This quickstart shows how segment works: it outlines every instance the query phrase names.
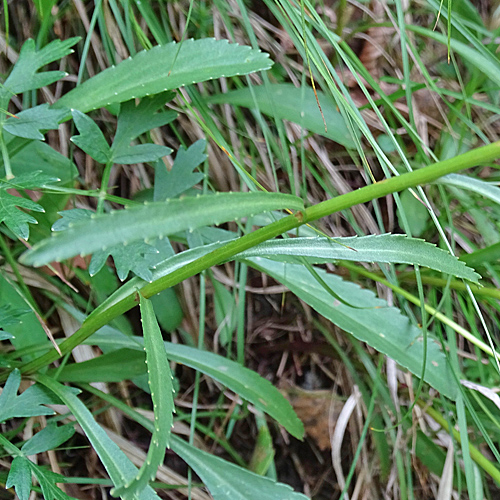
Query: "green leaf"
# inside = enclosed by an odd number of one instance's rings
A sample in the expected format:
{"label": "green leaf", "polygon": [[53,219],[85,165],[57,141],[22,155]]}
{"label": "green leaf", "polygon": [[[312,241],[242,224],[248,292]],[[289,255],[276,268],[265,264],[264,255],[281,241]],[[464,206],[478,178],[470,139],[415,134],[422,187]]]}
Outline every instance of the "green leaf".
{"label": "green leaf", "polygon": [[64,107],[85,112],[112,104],[159,93],[196,83],[226,76],[244,75],[257,71],[270,69],[272,63],[267,55],[249,47],[229,43],[225,40],[206,39],[196,40],[184,40],[180,47],[174,42],[161,46],[157,46],[147,51],[143,51],[113,67],[105,70],[68,93],[55,103],[53,107]]}
{"label": "green leaf", "polygon": [[74,498],[68,495],[59,488],[57,487],[57,483],[61,483],[64,482],[64,477],[51,471],[30,463],[32,470],[40,485],[44,499],[67,500]]}
{"label": "green leaf", "polygon": [[[57,396],[61,399],[71,412],[83,430],[107,471],[111,479],[115,485],[123,484],[136,476],[138,470],[120,449],[97,423],[91,413],[81,401],[76,396],[73,389],[59,383],[50,377],[43,375],[38,375],[37,380],[44,385]],[[146,486],[143,492],[137,496],[141,500],[158,500],[159,498],[150,486]]]}
{"label": "green leaf", "polygon": [[[416,327],[394,307],[389,307],[386,301],[379,299],[370,291],[361,289],[358,285],[344,281],[339,277],[328,273],[321,269],[314,269],[327,285],[345,301],[358,308],[349,307],[342,303],[334,301],[319,282],[303,266],[276,262],[258,257],[244,260],[251,266],[269,275],[286,286],[298,297],[303,300],[319,313],[356,338],[366,343],[378,351],[388,356],[417,376],[422,374],[423,346],[423,335],[421,330]],[[455,399],[458,390],[456,382],[439,343],[433,338],[429,338],[427,348],[427,360],[424,380],[448,398]]]}
{"label": "green leaf", "polygon": [[[137,276],[146,281],[151,282],[153,276],[150,269],[157,263],[153,260],[146,257],[152,254],[159,255],[158,249],[141,241],[139,242],[134,242],[128,245],[120,244],[114,246],[106,250],[99,250],[94,253],[90,262],[88,269],[90,276],[96,275],[106,263],[109,256],[113,257],[118,276],[122,281],[126,279],[130,271],[134,272]],[[90,219],[95,213],[85,209],[73,209],[59,212],[62,217],[53,224],[52,231],[63,231],[67,229],[76,222]]]}
{"label": "green leaf", "polygon": [[[119,382],[125,380],[129,380],[146,373],[146,358],[144,352],[127,348],[123,349],[118,349],[89,360],[77,363],[68,364],[58,372],[58,380],[62,382],[84,383],[103,382]],[[58,370],[54,370],[48,373],[53,374]]]}
{"label": "green leaf", "polygon": [[46,65],[72,53],[71,47],[77,43],[81,38],[75,37],[63,41],[59,40],[54,40],[40,50],[36,50],[35,41],[31,39],[27,40],[23,45],[20,52],[19,57],[12,71],[0,91],[0,98],[11,95],[37,89],[55,82],[67,74],[61,71],[51,71],[40,73],[36,73],[39,69]]}
{"label": "green leaf", "polygon": [[33,455],[57,448],[58,447],[72,437],[75,432],[73,425],[56,426],[55,424],[50,424],[39,432],[37,433],[22,446],[21,451],[26,455]]}
{"label": "green leaf", "polygon": [[[73,162],[49,146],[47,143],[39,141],[32,141],[20,151],[16,151],[14,156],[11,156],[11,164],[12,170],[17,177],[27,174],[33,174],[34,169],[41,171],[45,175],[60,179],[64,182],[74,179],[78,174],[78,170]],[[11,155],[11,146],[18,139],[5,132],[6,141],[10,136],[7,146]],[[0,169],[0,175],[5,176],[5,171],[2,163]]]}
{"label": "green leaf", "polygon": [[[291,434],[298,439],[302,439],[304,432],[302,423],[297,417],[290,404],[271,383],[256,373],[235,362],[216,354],[183,345],[164,342],[165,348],[171,360],[197,370],[218,381],[273,418]],[[142,350],[143,340],[139,337],[129,337],[114,329],[107,327],[95,333],[86,343],[99,346],[118,349],[123,348]],[[70,311],[79,321],[83,321],[83,315],[75,315],[75,310]]]}
{"label": "green leaf", "polygon": [[56,233],[50,238],[43,240],[21,256],[20,261],[25,265],[41,266],[54,261],[60,261],[78,255],[86,255],[99,250],[105,250],[120,243],[130,244],[135,241],[161,237],[178,232],[221,223],[266,211],[281,209],[299,210],[304,208],[302,201],[294,196],[284,194],[261,192],[251,193],[219,193],[151,203],[113,212],[71,225],[66,231]]}
{"label": "green leaf", "polygon": [[[450,42],[451,48],[454,52],[458,54],[478,69],[485,75],[492,80],[498,85],[500,85],[500,70],[497,58],[486,49],[481,54],[478,50],[452,38]],[[424,37],[433,39],[444,45],[448,44],[447,37],[433,30],[414,25],[406,25],[406,28],[419,34]]]}
{"label": "green leaf", "polygon": [[454,174],[450,174],[434,181],[434,184],[441,184],[447,186],[451,186],[473,192],[498,204],[500,204],[500,189],[496,184],[492,183],[466,175]]}
{"label": "green leaf", "polygon": [[111,149],[112,151],[112,162],[120,164],[130,164],[144,162],[152,162],[157,160],[172,153],[172,149],[164,146],[153,144],[141,144],[132,146],[131,142],[140,135],[145,133],[152,129],[166,125],[175,119],[179,115],[172,111],[165,111],[156,113],[166,102],[172,98],[173,93],[162,93],[156,96],[143,98],[136,107],[135,100],[128,101],[122,105],[118,119],[117,130]]}
{"label": "green leaf", "polygon": [[206,140],[200,139],[187,149],[180,147],[178,151],[171,170],[167,171],[163,162],[158,162],[155,167],[154,197],[154,201],[161,201],[177,196],[195,185],[203,179],[204,174],[199,172],[192,173],[200,164],[204,162],[207,156],[204,152],[206,147]]}
{"label": "green leaf", "polygon": [[27,458],[20,456],[16,456],[12,462],[9,474],[5,485],[6,489],[14,487],[19,500],[28,500],[31,491],[32,483],[32,475],[29,461]]}
{"label": "green leaf", "polygon": [[119,495],[125,499],[134,498],[136,494],[144,489],[150,480],[155,477],[159,466],[163,463],[166,449],[169,443],[173,423],[174,401],[173,396],[174,390],[172,382],[173,378],[171,372],[161,333],[156,320],[152,304],[139,293],[140,301],[141,318],[143,326],[144,348],[145,348],[148,373],[148,380],[154,411],[154,428],[146,459],[137,476],[131,481],[116,489],[112,494]]}
{"label": "green leaf", "polygon": [[16,396],[19,388],[21,380],[21,376],[20,371],[16,368],[11,373],[8,378],[0,395],[0,423],[12,418],[27,417],[45,415],[53,415],[55,411],[42,405],[47,404],[47,400],[33,389],[34,385],[30,387],[20,395]]}
{"label": "green leaf", "polygon": [[103,133],[94,121],[83,113],[77,110],[72,110],[72,114],[75,125],[80,133],[80,135],[72,136],[70,140],[77,146],[98,162],[104,164],[105,164],[112,159],[111,149],[106,140]]}
{"label": "green leaf", "polygon": [[55,129],[59,128],[59,122],[66,114],[66,110],[60,110],[50,109],[48,104],[44,104],[28,109],[19,113],[14,117],[9,118],[4,125],[4,130],[15,136],[22,137],[27,139],[44,140],[43,131]]}
{"label": "green leaf", "polygon": [[196,473],[202,480],[215,500],[275,500],[279,499],[294,500],[308,500],[305,495],[293,491],[291,487],[285,484],[276,482],[266,477],[260,476],[211,454],[198,449],[190,445],[180,438],[173,436],[172,441],[172,450],[180,456]]}
{"label": "green leaf", "polygon": [[28,174],[20,175],[9,181],[4,180],[0,180],[0,223],[4,222],[7,227],[18,237],[27,240],[29,236],[29,228],[28,223],[37,224],[37,220],[30,215],[18,209],[18,207],[38,212],[44,212],[43,207],[29,199],[9,194],[5,189],[28,189],[42,187],[53,181],[58,180],[45,175],[38,171]]}
{"label": "green leaf", "polygon": [[310,131],[328,138],[349,148],[355,148],[355,143],[347,126],[334,101],[321,91],[317,91],[318,98],[327,128],[326,132],[321,112],[319,108],[312,88],[298,88],[291,84],[273,84],[241,89],[215,95],[206,100],[210,103],[227,103],[253,109],[257,108],[263,113],[275,118],[288,120],[298,124]]}
{"label": "green leaf", "polygon": [[154,255],[158,254],[158,250],[143,241],[138,241],[127,245],[123,244],[119,244],[103,251],[96,251],[93,255],[88,269],[90,276],[95,276],[105,264],[108,256],[112,256],[114,261],[119,280],[124,281],[128,276],[130,271],[134,272],[140,278],[148,282],[152,282],[153,276],[150,268],[153,267],[145,257],[152,254]]}
{"label": "green leaf", "polygon": [[236,256],[236,258],[257,257],[263,257],[284,262],[299,264],[305,259],[312,264],[320,264],[340,260],[363,262],[405,263],[423,266],[477,283],[481,276],[448,252],[439,248],[432,244],[420,239],[410,238],[405,235],[393,234],[384,234],[361,237],[329,238],[322,237],[306,238],[293,238],[269,241],[261,244]]}
{"label": "green leaf", "polygon": [[[424,232],[430,220],[429,210],[426,207],[421,200],[417,199],[412,192],[407,190],[400,194],[401,203],[412,235],[418,237]],[[398,208],[397,214],[400,227],[404,224],[399,210]]]}
{"label": "green leaf", "polygon": [[38,223],[36,219],[28,214],[19,210],[17,207],[39,212],[44,212],[44,209],[38,204],[30,200],[11,195],[4,190],[0,190],[0,222],[4,222],[7,227],[18,237],[27,240],[29,237],[29,228],[28,223],[36,224]]}

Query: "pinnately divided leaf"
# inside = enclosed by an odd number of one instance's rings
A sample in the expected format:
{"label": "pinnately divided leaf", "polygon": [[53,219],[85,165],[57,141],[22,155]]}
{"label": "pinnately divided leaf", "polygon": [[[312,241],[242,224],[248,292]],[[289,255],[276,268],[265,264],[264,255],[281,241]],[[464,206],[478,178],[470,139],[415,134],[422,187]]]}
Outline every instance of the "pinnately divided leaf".
{"label": "pinnately divided leaf", "polygon": [[55,40],[39,50],[36,49],[35,41],[31,39],[27,40],[23,45],[20,52],[18,60],[9,76],[4,83],[0,91],[0,98],[4,98],[5,95],[9,97],[13,94],[17,94],[31,90],[37,89],[50,84],[62,78],[66,73],[59,71],[52,71],[37,73],[40,68],[63,57],[72,53],[71,47],[79,41],[80,37],[75,37],[63,41],[59,40]]}
{"label": "pinnately divided leaf", "polygon": [[237,258],[254,257],[258,256],[280,261],[299,264],[305,259],[312,264],[320,264],[340,260],[364,262],[403,263],[423,266],[477,283],[480,278],[479,274],[452,255],[430,243],[420,239],[410,238],[405,235],[395,234],[385,234],[360,237],[330,238],[321,237],[305,238],[290,238],[265,242],[238,255]]}
{"label": "pinnately divided leaf", "polygon": [[[89,273],[92,277],[99,272],[106,263],[109,256],[113,257],[118,276],[122,281],[126,279],[130,271],[134,272],[138,277],[146,281],[151,282],[153,278],[151,269],[155,260],[146,258],[152,254],[158,255],[158,250],[152,246],[147,244],[143,241],[136,241],[128,245],[118,244],[104,250],[99,250],[94,252],[88,268]],[[94,212],[84,209],[71,209],[57,213],[63,217],[55,222],[52,227],[52,231],[63,231],[68,229],[70,225],[76,222],[84,220],[89,220],[93,216]]]}
{"label": "pinnately divided leaf", "polygon": [[32,249],[21,256],[21,262],[26,265],[41,266],[54,261],[60,261],[78,255],[87,255],[99,250],[104,250],[120,243],[127,244],[137,241],[162,237],[185,230],[193,230],[207,225],[218,224],[267,211],[282,209],[303,210],[303,203],[301,199],[292,195],[262,192],[252,192],[250,193],[219,193],[151,203],[113,212],[71,225],[66,231],[57,233],[35,245]]}
{"label": "pinnately divided leaf", "polygon": [[147,300],[139,292],[141,317],[143,327],[144,345],[148,375],[148,381],[153,404],[154,422],[154,427],[149,448],[146,459],[137,476],[131,481],[115,489],[112,495],[119,496],[125,500],[134,498],[137,493],[142,491],[156,475],[158,468],[163,462],[165,455],[166,449],[169,444],[173,419],[174,406],[172,376],[161,332],[157,322],[151,301]]}
{"label": "pinnately divided leaf", "polygon": [[257,71],[270,69],[272,63],[268,55],[250,47],[230,43],[226,40],[207,39],[185,40],[179,48],[176,42],[154,47],[150,50],[140,52],[132,58],[123,61],[115,67],[108,68],[71,91],[53,105],[58,108],[64,107],[85,112],[112,104],[159,93],[195,83],[228,76],[244,75]]}
{"label": "pinnately divided leaf", "polygon": [[21,380],[21,376],[18,369],[14,369],[11,373],[0,395],[0,423],[12,418],[27,417],[45,415],[50,415],[54,414],[54,410],[42,405],[47,404],[47,400],[36,395],[35,386],[32,386],[19,395],[17,395]]}

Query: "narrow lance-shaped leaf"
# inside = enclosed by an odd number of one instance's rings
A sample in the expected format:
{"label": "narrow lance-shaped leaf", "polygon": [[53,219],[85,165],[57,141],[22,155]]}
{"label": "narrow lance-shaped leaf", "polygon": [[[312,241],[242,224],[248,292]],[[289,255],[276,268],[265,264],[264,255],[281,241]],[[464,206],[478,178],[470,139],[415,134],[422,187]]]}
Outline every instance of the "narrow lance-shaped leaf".
{"label": "narrow lance-shaped leaf", "polygon": [[330,238],[321,237],[309,238],[290,238],[265,242],[238,255],[237,258],[242,258],[259,256],[286,262],[299,264],[305,259],[312,264],[320,264],[340,260],[364,262],[403,263],[423,266],[475,282],[481,278],[479,274],[449,253],[423,240],[408,237],[404,235],[383,234],[360,237]]}
{"label": "narrow lance-shaped leaf", "polygon": [[229,43],[225,40],[206,39],[196,40],[184,40],[180,47],[174,42],[161,46],[157,46],[147,51],[143,51],[113,67],[105,70],[69,92],[53,105],[58,108],[64,107],[85,112],[112,104],[159,93],[195,83],[222,77],[248,74],[257,71],[270,69],[272,63],[268,55],[249,47]]}
{"label": "narrow lance-shaped leaf", "polygon": [[[246,368],[237,363],[219,355],[187,346],[165,342],[165,347],[171,360],[193,368],[205,374],[218,381],[273,418],[291,434],[298,439],[302,439],[304,431],[303,426],[290,404],[271,383],[253,371]],[[138,337],[129,337],[114,329],[107,327],[101,331],[94,334],[87,343],[109,349],[114,348],[118,349],[125,348],[137,350],[142,349],[142,339]]]}
{"label": "narrow lance-shaped leaf", "polygon": [[[376,298],[371,291],[361,289],[358,285],[344,281],[336,275],[328,274],[322,269],[314,269],[327,286],[349,303],[359,308],[354,309],[334,300],[304,267],[294,264],[286,264],[259,257],[244,260],[251,266],[269,275],[286,286],[296,295],[336,325],[380,352],[388,356],[417,376],[421,376],[423,365],[423,332],[411,324],[410,320],[402,315],[398,309],[388,306],[386,301]],[[427,358],[425,376],[425,381],[445,396],[454,399],[457,393],[457,384],[440,345],[434,338],[429,338],[427,346]]]}
{"label": "narrow lance-shaped leaf", "polygon": [[209,97],[206,102],[213,103],[227,103],[248,108],[257,108],[263,113],[272,117],[289,120],[302,126],[312,132],[328,138],[349,148],[355,148],[355,143],[342,115],[337,109],[335,102],[325,94],[320,91],[316,91],[321,107],[321,112],[318,106],[313,88],[298,88],[291,84],[273,84],[235,90]]}
{"label": "narrow lance-shaped leaf", "polygon": [[141,317],[143,328],[144,346],[146,353],[146,359],[148,374],[148,382],[153,403],[154,427],[146,459],[137,476],[131,481],[115,489],[113,495],[120,496],[126,500],[134,498],[137,493],[143,490],[156,475],[157,469],[163,462],[166,449],[169,443],[173,421],[174,406],[172,376],[161,332],[159,328],[151,302],[140,295],[140,303]]}
{"label": "narrow lance-shaped leaf", "polygon": [[171,449],[189,464],[207,487],[215,500],[285,500],[307,500],[306,496],[300,493],[294,492],[290,486],[256,474],[208,453],[191,446],[180,438],[173,436]]}
{"label": "narrow lance-shaped leaf", "polygon": [[186,230],[191,230],[208,225],[221,223],[262,212],[280,209],[301,210],[303,206],[302,200],[295,196],[277,193],[256,192],[252,193],[219,193],[152,203],[117,211],[74,224],[65,231],[59,232],[35,245],[32,249],[21,256],[21,262],[26,265],[40,266],[55,261],[59,261],[78,255],[87,255],[98,250],[104,250],[119,243],[127,244],[135,241],[151,239]]}

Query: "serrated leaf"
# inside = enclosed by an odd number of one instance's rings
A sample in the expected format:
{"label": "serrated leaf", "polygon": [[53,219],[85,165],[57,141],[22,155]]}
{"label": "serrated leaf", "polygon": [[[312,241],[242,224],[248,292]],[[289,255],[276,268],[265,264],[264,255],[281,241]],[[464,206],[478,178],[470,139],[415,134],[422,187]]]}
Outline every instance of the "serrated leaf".
{"label": "serrated leaf", "polygon": [[100,163],[105,164],[111,161],[112,154],[111,149],[102,132],[95,122],[88,116],[77,110],[72,110],[72,114],[75,125],[80,133],[80,135],[72,136],[70,140],[87,154]]}
{"label": "serrated leaf", "polygon": [[448,252],[439,248],[432,244],[420,239],[410,238],[405,235],[395,234],[385,234],[360,237],[328,238],[323,237],[303,238],[295,238],[267,241],[238,255],[237,258],[254,257],[258,256],[286,262],[300,264],[304,258],[311,264],[321,264],[338,260],[345,260],[363,262],[404,263],[423,266],[477,283],[481,276],[469,267]]}
{"label": "serrated leaf", "polygon": [[262,212],[280,209],[301,210],[303,206],[302,200],[295,196],[276,193],[255,192],[251,193],[219,193],[151,203],[122,210],[99,216],[87,221],[78,222],[65,231],[56,233],[50,238],[43,240],[21,256],[20,261],[26,265],[41,266],[54,261],[60,261],[78,255],[86,255],[99,250],[108,249],[120,243],[129,244],[136,241],[166,236],[180,231],[191,230],[213,224],[218,224]]}
{"label": "serrated leaf", "polygon": [[136,138],[152,129],[166,125],[172,121],[177,117],[177,113],[170,111],[156,112],[169,100],[173,97],[174,93],[162,93],[156,96],[143,98],[136,107],[135,100],[128,101],[122,105],[118,119],[117,130],[111,149],[112,151],[112,162],[120,164],[129,164],[155,161],[172,153],[172,149],[164,146],[153,144],[147,144],[131,145],[131,142]]}
{"label": "serrated leaf", "polygon": [[155,476],[159,466],[163,463],[167,446],[169,445],[173,418],[174,406],[172,376],[161,332],[159,328],[151,302],[139,294],[140,301],[141,319],[143,327],[144,349],[145,347],[148,375],[148,382],[153,403],[154,421],[154,427],[146,459],[137,476],[131,481],[116,489],[112,494],[120,496],[126,500],[134,498],[137,493],[142,491]]}
{"label": "serrated leaf", "polygon": [[[50,377],[43,375],[38,375],[37,380],[44,385],[63,401],[76,419],[99,457],[114,484],[119,485],[123,484],[136,476],[138,470],[114,442],[110,438],[95,420],[92,414],[74,393],[73,389],[65,386],[59,383]],[[143,492],[138,495],[139,500],[159,500],[159,498],[150,486],[146,486]]]}
{"label": "serrated leaf", "polygon": [[203,179],[204,174],[199,172],[192,173],[207,157],[205,153],[206,143],[205,139],[200,139],[187,149],[180,147],[178,151],[171,170],[167,171],[163,163],[156,164],[155,169],[154,196],[154,201],[161,201],[177,196],[195,185]]}
{"label": "serrated leaf", "polygon": [[290,486],[256,474],[224,460],[211,454],[198,449],[176,436],[172,436],[172,450],[180,456],[196,473],[202,480],[215,500],[286,500],[307,500],[306,496],[293,490]]}
{"label": "serrated leaf", "polygon": [[180,49],[176,42],[154,47],[150,50],[141,52],[113,67],[105,70],[69,92],[53,105],[58,108],[64,107],[85,112],[112,104],[159,93],[195,83],[227,76],[244,75],[257,71],[269,69],[272,64],[268,55],[249,47],[229,43],[225,40],[206,39],[196,40],[189,39],[182,42]]}
{"label": "serrated leaf", "polygon": [[7,489],[14,487],[19,500],[28,500],[31,491],[32,483],[32,475],[29,461],[27,458],[20,456],[16,456],[12,462],[5,486]]}
{"label": "serrated leaf", "polygon": [[0,395],[0,422],[3,422],[11,418],[26,417],[45,415],[50,415],[55,414],[53,410],[42,405],[47,404],[47,400],[29,388],[20,395],[17,395],[21,380],[21,376],[20,371],[16,368],[11,373],[8,378]]}
{"label": "serrated leaf", "polygon": [[[250,108],[257,108],[263,113],[275,118],[289,120],[302,126],[306,129],[330,139],[349,148],[355,148],[355,143],[347,126],[334,101],[321,91],[316,91],[321,107],[321,112],[318,106],[313,88],[298,88],[291,84],[284,83],[256,86],[235,90],[209,97],[206,102],[213,103],[227,103]],[[327,126],[326,132],[323,117]]]}
{"label": "serrated leaf", "polygon": [[[314,269],[328,287],[350,304],[358,308],[355,309],[333,300],[324,288],[304,266],[282,263],[255,256],[244,261],[253,267],[269,275],[286,286],[298,297],[303,300],[319,313],[356,338],[366,343],[378,351],[388,356],[420,378],[422,373],[423,349],[423,332],[416,327],[394,307],[389,307],[386,301],[376,298],[371,291],[362,289],[356,284],[344,281],[336,275],[328,274],[323,269]],[[456,381],[438,342],[433,338],[429,338],[427,348],[427,358],[425,376],[425,381],[448,398],[455,399],[458,390]]]}
{"label": "serrated leaf", "polygon": [[67,74],[61,71],[51,71],[40,73],[36,73],[40,68],[65,56],[73,52],[70,48],[80,40],[79,36],[62,41],[60,40],[54,40],[40,50],[36,50],[35,41],[31,39],[27,40],[23,45],[20,52],[19,57],[11,73],[4,83],[3,88],[0,92],[0,96],[4,92],[8,95],[17,94],[31,90],[37,89],[50,84],[58,80]]}
{"label": "serrated leaf", "polygon": [[41,140],[45,140],[42,131],[57,129],[59,125],[59,121],[65,116],[66,110],[60,110],[50,109],[48,104],[44,104],[25,110],[19,113],[14,117],[9,118],[4,125],[4,129],[12,135],[28,139]]}
{"label": "serrated leaf", "polygon": [[26,455],[33,455],[57,448],[58,447],[72,437],[75,432],[73,425],[56,426],[55,424],[50,424],[32,437],[22,446],[21,451]]}

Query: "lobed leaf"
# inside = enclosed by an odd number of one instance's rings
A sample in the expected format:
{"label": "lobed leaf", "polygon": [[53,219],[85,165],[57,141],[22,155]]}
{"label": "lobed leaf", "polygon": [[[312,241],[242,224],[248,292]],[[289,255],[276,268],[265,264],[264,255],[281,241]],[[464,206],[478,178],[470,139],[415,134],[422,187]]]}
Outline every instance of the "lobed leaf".
{"label": "lobed leaf", "polygon": [[66,94],[53,105],[57,108],[65,107],[85,112],[112,104],[146,96],[157,94],[184,86],[217,78],[248,74],[257,71],[269,69],[272,64],[268,55],[247,46],[229,44],[227,40],[204,39],[198,40],[184,40],[180,46],[173,42],[141,52],[113,67],[105,70]]}
{"label": "lobed leaf", "polygon": [[[423,366],[423,335],[421,330],[416,327],[394,307],[389,307],[386,301],[379,299],[370,291],[361,289],[358,285],[344,281],[339,277],[320,269],[314,270],[329,288],[346,302],[353,305],[356,309],[348,306],[344,303],[332,300],[331,296],[309,271],[302,266],[277,262],[259,257],[244,260],[251,266],[269,275],[286,286],[298,297],[303,300],[319,313],[350,334],[391,358],[417,376],[421,377]],[[438,342],[433,338],[429,338],[427,348],[427,360],[424,380],[448,398],[454,399],[458,392],[456,381]]]}
{"label": "lobed leaf", "polygon": [[36,50],[35,41],[31,39],[27,40],[23,45],[20,52],[19,57],[12,71],[4,83],[0,94],[11,95],[37,89],[50,84],[58,80],[67,74],[61,71],[52,71],[37,73],[38,70],[46,65],[72,53],[71,47],[79,41],[81,37],[74,37],[63,41],[59,40],[54,40],[39,50]]}
{"label": "lobed leaf", "polygon": [[20,261],[26,265],[41,266],[54,261],[59,261],[78,255],[87,255],[99,250],[105,250],[120,243],[127,244],[137,241],[161,237],[177,232],[194,229],[213,224],[218,224],[262,212],[280,209],[303,210],[303,202],[295,196],[276,193],[254,192],[252,193],[219,193],[151,203],[113,212],[76,223],[64,231],[56,233],[51,237],[41,241],[21,256]]}
{"label": "lobed leaf", "polygon": [[16,368],[10,374],[0,395],[0,423],[12,418],[37,416],[46,415],[53,415],[55,411],[45,406],[41,406],[48,403],[46,399],[35,390],[35,386],[31,386],[20,395],[17,395],[21,380],[21,376],[20,371]]}
{"label": "lobed leaf", "polygon": [[11,464],[9,474],[5,486],[8,489],[14,487],[17,497],[21,500],[28,500],[32,486],[32,475],[30,466],[30,462],[26,457],[18,456],[13,459]]}
{"label": "lobed leaf", "polygon": [[236,256],[237,258],[256,257],[264,257],[283,262],[299,264],[305,259],[312,264],[321,264],[338,260],[366,262],[403,263],[423,266],[477,283],[481,276],[454,256],[430,243],[420,239],[410,238],[405,235],[395,234],[385,234],[360,237],[329,238],[321,237],[290,238],[265,242]]}
{"label": "lobed leaf", "polygon": [[204,174],[200,172],[193,172],[208,156],[204,153],[206,146],[206,140],[200,139],[189,147],[187,150],[181,146],[178,151],[171,170],[167,171],[163,162],[159,162],[155,167],[154,197],[154,201],[160,201],[175,197],[192,187],[203,179]]}
{"label": "lobed leaf", "polygon": [[4,129],[12,135],[28,139],[39,140],[45,140],[42,131],[57,129],[60,122],[66,114],[66,110],[60,110],[50,109],[48,104],[41,105],[27,109],[19,113],[14,117],[8,118],[4,125]]}

